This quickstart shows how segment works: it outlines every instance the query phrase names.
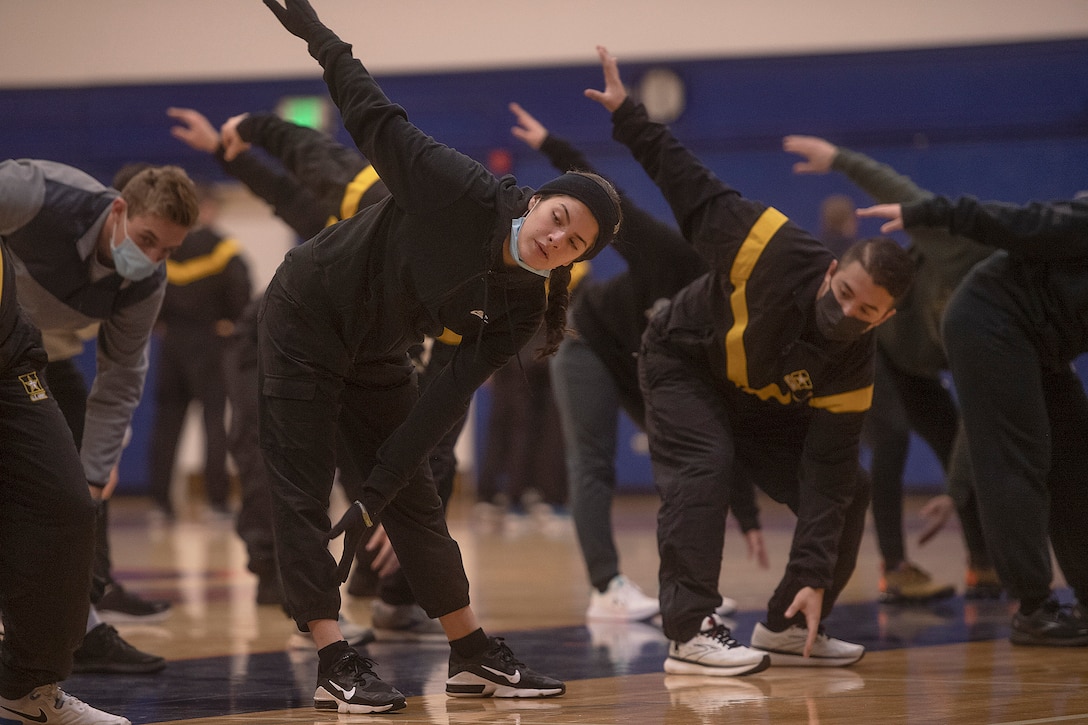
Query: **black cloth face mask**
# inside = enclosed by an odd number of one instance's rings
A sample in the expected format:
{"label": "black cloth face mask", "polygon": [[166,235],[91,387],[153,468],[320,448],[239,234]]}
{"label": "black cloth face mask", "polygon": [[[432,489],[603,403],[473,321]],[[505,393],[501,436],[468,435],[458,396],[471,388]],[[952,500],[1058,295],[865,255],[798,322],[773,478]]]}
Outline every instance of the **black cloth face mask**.
{"label": "black cloth face mask", "polygon": [[869,327],[870,323],[851,316],[846,316],[833,293],[830,287],[827,292],[816,300],[815,307],[815,320],[819,331],[827,339],[840,342],[851,342],[860,338]]}

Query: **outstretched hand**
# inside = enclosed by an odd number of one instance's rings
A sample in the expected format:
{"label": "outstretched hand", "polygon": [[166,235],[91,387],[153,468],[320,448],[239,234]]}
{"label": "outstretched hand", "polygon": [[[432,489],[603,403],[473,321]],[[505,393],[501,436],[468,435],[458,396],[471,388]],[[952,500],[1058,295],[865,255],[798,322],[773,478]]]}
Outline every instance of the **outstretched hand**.
{"label": "outstretched hand", "polygon": [[856,216],[863,218],[881,218],[890,220],[881,226],[880,231],[885,234],[897,231],[903,230],[902,209],[902,205],[897,203],[895,204],[880,204],[856,210]]}
{"label": "outstretched hand", "polygon": [[248,116],[248,112],[234,116],[228,119],[222,126],[220,130],[219,137],[224,149],[224,157],[226,161],[233,161],[237,156],[251,147],[251,144],[243,140],[238,130],[238,125]]}
{"label": "outstretched hand", "polygon": [[547,137],[549,132],[538,120],[526,111],[517,102],[511,102],[507,108],[516,116],[518,125],[512,127],[511,132],[515,137],[521,140],[534,150],[539,150]]}
{"label": "outstretched hand", "polygon": [[601,61],[605,84],[604,90],[586,89],[583,94],[591,100],[598,102],[610,112],[614,112],[623,102],[627,97],[627,92],[621,80],[617,62],[614,56],[610,54],[604,46],[597,46],[598,55]]}
{"label": "outstretched hand", "polygon": [[220,142],[219,134],[205,116],[194,109],[172,107],[167,109],[167,115],[178,121],[180,125],[170,128],[171,135],[185,143],[193,149],[214,154]]}
{"label": "outstretched hand", "polygon": [[797,162],[792,166],[795,174],[823,174],[828,172],[837,153],[837,147],[824,139],[812,136],[798,135],[789,135],[783,138],[783,150],[802,156],[806,160]]}
{"label": "outstretched hand", "polygon": [[285,28],[295,36],[308,41],[312,36],[314,30],[324,27],[313,8],[307,0],[285,0],[285,7],[276,0],[263,0],[264,4],[269,8]]}

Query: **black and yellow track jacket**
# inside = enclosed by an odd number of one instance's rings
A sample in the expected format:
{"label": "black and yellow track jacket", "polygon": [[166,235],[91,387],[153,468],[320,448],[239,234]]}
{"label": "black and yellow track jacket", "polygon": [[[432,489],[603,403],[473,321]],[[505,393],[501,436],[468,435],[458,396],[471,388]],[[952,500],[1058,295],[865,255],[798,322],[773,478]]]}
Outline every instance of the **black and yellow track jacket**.
{"label": "black and yellow track jacket", "polygon": [[778,210],[744,197],[721,181],[673,137],[667,126],[650,122],[643,107],[628,100],[613,113],[613,138],[625,144],[664,194],[684,235],[704,257],[712,270],[679,292],[669,307],[653,319],[645,335],[693,364],[698,373],[712,380],[732,407],[734,427],[748,438],[774,430],[778,422],[802,420],[807,425],[798,475],[800,486],[798,521],[789,567],[807,586],[829,587],[846,508],[856,489],[860,431],[872,398],[875,344],[872,332],[851,343],[827,341],[815,328],[813,311],[816,294],[834,255]]}
{"label": "black and yellow track jacket", "polygon": [[428,387],[411,413],[380,449],[369,482],[390,498],[424,460],[445,433],[464,415],[473,392],[523,347],[540,325],[545,307],[545,278],[520,268],[505,267],[501,252],[513,220],[523,215],[534,190],[518,186],[512,177],[497,178],[478,162],[432,139],[410,123],[404,110],[389,100],[361,63],[351,56],[351,47],[324,28],[309,41],[310,53],[321,63],[332,100],[339,107],[345,127],[388,188],[391,196],[330,227],[288,253],[275,278],[288,289],[306,293],[300,299],[328,312],[357,364],[402,353],[428,335],[435,338],[447,327],[465,339],[447,366]]}
{"label": "black and yellow track jacket", "polygon": [[[258,113],[247,116],[238,126],[238,132],[242,139],[264,149],[281,163],[298,185],[310,195],[322,220],[323,227],[354,215],[357,211],[380,201],[389,195],[376,170],[358,151],[345,147],[327,134],[288,122],[271,113]],[[313,229],[306,233],[296,229],[305,240],[312,236],[320,229]]]}

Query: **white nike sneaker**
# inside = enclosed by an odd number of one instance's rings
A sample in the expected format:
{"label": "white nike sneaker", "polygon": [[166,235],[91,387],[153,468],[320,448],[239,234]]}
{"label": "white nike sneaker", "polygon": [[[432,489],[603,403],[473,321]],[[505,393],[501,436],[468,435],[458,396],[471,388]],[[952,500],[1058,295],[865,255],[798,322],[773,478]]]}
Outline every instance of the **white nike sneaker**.
{"label": "white nike sneaker", "polygon": [[765,652],[769,655],[771,664],[778,666],[807,666],[840,667],[854,664],[862,658],[865,652],[864,646],[833,638],[819,630],[809,657],[802,656],[809,630],[801,626],[794,625],[781,632],[773,632],[761,623],[757,623],[753,631],[751,647],[755,650]]}
{"label": "white nike sneaker", "polygon": [[517,659],[501,637],[490,637],[488,650],[476,657],[469,659],[462,658],[451,648],[449,663],[449,676],[446,682],[446,694],[452,697],[534,698],[559,696],[565,693],[564,683],[533,671]]}
{"label": "white nike sneaker", "polygon": [[605,592],[600,592],[593,588],[591,593],[590,602],[587,612],[587,619],[591,621],[639,621],[648,619],[659,613],[660,608],[658,600],[644,594],[639,586],[622,575],[616,575],[610,582]]}
{"label": "white nike sneaker", "polygon": [[132,725],[127,718],[110,714],[92,707],[59,689],[57,683],[37,687],[22,698],[12,699],[0,697],[0,722],[28,725]]}
{"label": "white nike sneaker", "polygon": [[669,648],[669,654],[664,664],[665,672],[670,674],[721,676],[738,676],[759,672],[770,666],[770,659],[766,653],[753,650],[738,643],[731,635],[731,631],[717,614],[711,614],[705,618],[699,632],[687,642],[671,641]]}

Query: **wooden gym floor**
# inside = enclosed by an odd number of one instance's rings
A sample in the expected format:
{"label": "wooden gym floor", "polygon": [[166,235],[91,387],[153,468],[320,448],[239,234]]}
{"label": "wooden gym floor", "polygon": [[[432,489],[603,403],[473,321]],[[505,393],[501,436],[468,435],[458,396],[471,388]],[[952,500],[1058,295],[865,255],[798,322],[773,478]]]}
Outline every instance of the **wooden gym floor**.
{"label": "wooden gym floor", "polygon": [[[111,508],[111,537],[116,576],[131,590],[175,602],[170,619],[160,624],[117,627],[130,643],[169,659],[165,671],[148,676],[73,675],[62,687],[101,709],[127,716],[134,723],[248,724],[259,723],[347,723],[564,725],[758,723],[860,724],[865,723],[1064,723],[1088,720],[1088,649],[1016,648],[1007,641],[1011,602],[965,602],[962,596],[920,607],[876,604],[879,561],[873,534],[868,531],[856,573],[827,625],[830,634],[867,645],[865,659],[850,668],[775,668],[743,678],[668,677],[661,671],[667,645],[659,629],[647,624],[585,625],[588,585],[571,522],[565,517],[507,517],[500,522],[474,516],[468,494],[457,494],[450,508],[450,529],[462,548],[476,610],[487,632],[505,636],[517,656],[533,668],[567,681],[565,697],[545,700],[448,699],[443,692],[449,647],[445,644],[381,641],[366,646],[365,654],[378,662],[378,674],[409,696],[407,708],[389,715],[342,715],[314,710],[311,702],[316,675],[316,653],[286,648],[293,626],[278,607],[254,605],[255,577],[246,571],[244,549],[230,522],[205,518],[196,504],[174,524],[148,523],[148,505],[140,498],[117,498]],[[772,567],[763,571],[747,560],[743,541],[734,527],[727,534],[721,588],[741,604],[733,634],[746,644],[784,565],[792,533],[792,516],[781,506],[764,500],[762,520]],[[655,496],[628,495],[618,498],[614,518],[624,572],[649,592],[656,592]],[[953,525],[920,550],[916,544],[919,500],[908,500],[909,555],[938,578],[963,588],[964,556],[958,528]],[[369,624],[369,600],[344,596],[344,614],[359,624]]]}

